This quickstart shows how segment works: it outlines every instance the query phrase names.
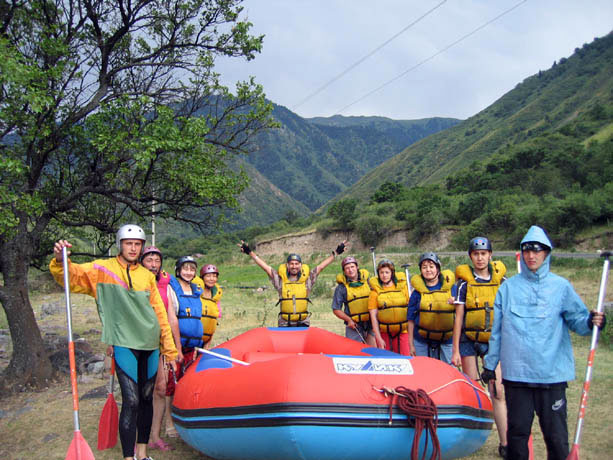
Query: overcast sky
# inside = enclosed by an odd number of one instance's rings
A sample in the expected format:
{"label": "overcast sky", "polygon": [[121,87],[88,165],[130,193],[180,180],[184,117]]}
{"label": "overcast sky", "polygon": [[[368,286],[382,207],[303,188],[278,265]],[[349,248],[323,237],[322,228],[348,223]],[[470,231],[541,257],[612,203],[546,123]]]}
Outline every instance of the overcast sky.
{"label": "overcast sky", "polygon": [[[263,52],[250,62],[225,59],[217,62],[226,85],[252,75],[263,85],[268,98],[304,117],[343,115],[376,115],[399,119],[415,119],[435,116],[468,118],[488,106],[528,76],[551,67],[554,61],[571,55],[576,48],[613,30],[613,0],[446,0],[245,0],[243,13],[253,24],[253,33],[265,35]],[[360,60],[370,54],[405,28],[401,34],[317,94],[304,100]],[[485,24],[511,9],[506,14],[480,29]]]}

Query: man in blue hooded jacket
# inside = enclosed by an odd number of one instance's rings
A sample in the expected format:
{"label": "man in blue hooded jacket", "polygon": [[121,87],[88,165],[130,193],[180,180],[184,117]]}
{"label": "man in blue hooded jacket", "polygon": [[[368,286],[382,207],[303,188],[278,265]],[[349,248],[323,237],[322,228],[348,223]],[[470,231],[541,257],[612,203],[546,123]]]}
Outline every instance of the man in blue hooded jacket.
{"label": "man in blue hooded jacket", "polygon": [[605,323],[604,315],[595,311],[590,312],[575,291],[569,281],[549,271],[552,244],[543,229],[533,225],[521,241],[521,273],[511,278],[500,286],[494,304],[494,319],[488,353],[485,357],[482,377],[485,382],[495,378],[494,370],[500,361],[508,413],[508,459],[529,459],[528,444],[534,413],[538,416],[546,445],[548,460],[565,460],[569,452],[567,421],[566,392],[567,382],[575,378],[574,360],[569,329],[581,335],[590,335],[593,325],[603,328]]}

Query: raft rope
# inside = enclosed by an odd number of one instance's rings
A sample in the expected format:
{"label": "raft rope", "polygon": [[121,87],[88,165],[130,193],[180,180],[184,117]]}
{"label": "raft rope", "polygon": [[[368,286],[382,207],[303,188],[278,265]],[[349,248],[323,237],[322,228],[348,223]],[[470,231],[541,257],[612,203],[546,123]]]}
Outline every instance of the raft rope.
{"label": "raft rope", "polygon": [[396,403],[400,409],[407,414],[409,421],[413,420],[414,424],[414,433],[413,442],[411,450],[411,460],[419,460],[419,446],[422,430],[426,429],[425,445],[421,460],[425,460],[429,439],[431,438],[433,447],[430,460],[441,460],[441,452],[440,445],[436,431],[438,422],[438,414],[436,405],[425,390],[421,389],[414,390],[399,386],[394,389],[384,388],[380,390],[391,397],[389,409],[389,424],[392,425],[392,415],[393,407]]}

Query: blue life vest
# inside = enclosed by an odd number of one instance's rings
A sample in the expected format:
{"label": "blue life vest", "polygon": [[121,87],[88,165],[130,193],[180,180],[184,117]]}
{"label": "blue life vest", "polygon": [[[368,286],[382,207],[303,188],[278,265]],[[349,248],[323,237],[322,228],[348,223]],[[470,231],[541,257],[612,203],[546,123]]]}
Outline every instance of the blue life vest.
{"label": "blue life vest", "polygon": [[185,294],[178,280],[173,276],[171,276],[169,284],[174,291],[178,299],[179,307],[177,314],[181,339],[181,345],[185,348],[201,347],[204,345],[203,336],[203,325],[201,321],[202,313],[202,302],[200,298],[203,290],[195,284],[191,282],[192,294]]}

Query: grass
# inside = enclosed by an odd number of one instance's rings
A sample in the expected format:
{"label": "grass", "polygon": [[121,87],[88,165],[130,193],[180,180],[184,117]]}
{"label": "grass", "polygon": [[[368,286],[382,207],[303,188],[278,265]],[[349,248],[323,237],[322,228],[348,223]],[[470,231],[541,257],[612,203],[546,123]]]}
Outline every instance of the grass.
{"label": "grass", "polygon": [[[70,382],[65,377],[45,390],[6,396],[2,401],[0,424],[0,458],[15,460],[34,458],[64,459],[73,436]],[[224,295],[222,302],[223,312],[219,327],[213,339],[216,345],[253,327],[275,325],[278,309],[275,305],[277,298],[265,274],[244,256],[219,265]],[[613,457],[613,438],[609,435],[613,425],[613,413],[609,410],[613,391],[613,347],[603,342],[596,353],[595,364],[581,446],[581,460],[600,460]],[[576,290],[590,308],[596,304],[602,264],[598,259],[571,261],[565,260],[561,263],[554,262],[553,271],[572,280]],[[312,310],[312,324],[340,334],[344,334],[344,326],[332,313],[330,308],[336,274],[339,269],[338,261],[323,272],[314,291]],[[101,452],[96,450],[98,420],[105,402],[103,398],[85,399],[80,402],[80,422],[83,435],[99,460],[121,459],[120,446]],[[73,295],[74,314],[73,321],[75,332],[85,338],[99,352],[105,348],[99,341],[100,326],[93,299],[80,295]],[[578,380],[570,383],[567,393],[569,406],[569,430],[572,443],[589,346],[589,338],[573,336]],[[63,292],[58,288],[52,291],[43,289],[30,295],[42,331],[65,334],[65,319],[63,314],[42,317],[40,313],[42,303],[63,302]],[[186,460],[207,458],[179,440],[169,440],[177,449],[166,453],[155,451],[149,452],[157,460]],[[497,459],[498,438],[494,427],[485,445],[468,459]],[[536,419],[533,426],[535,458],[540,460],[547,457]],[[89,382],[79,384],[80,395],[106,385],[106,379],[95,379]],[[415,264],[417,255],[408,256],[390,253],[389,257],[399,265],[406,259]],[[449,267],[468,261],[463,257],[444,257],[443,264]],[[365,267],[373,267],[370,253],[358,254],[358,258]],[[515,271],[515,258],[503,258],[511,276]],[[308,259],[311,265],[315,265],[327,255],[320,254]],[[613,282],[609,279],[607,302],[613,299]],[[281,257],[266,259],[275,267],[283,261]],[[116,399],[120,403],[120,395],[117,390]],[[417,273],[413,264],[410,273]]]}

